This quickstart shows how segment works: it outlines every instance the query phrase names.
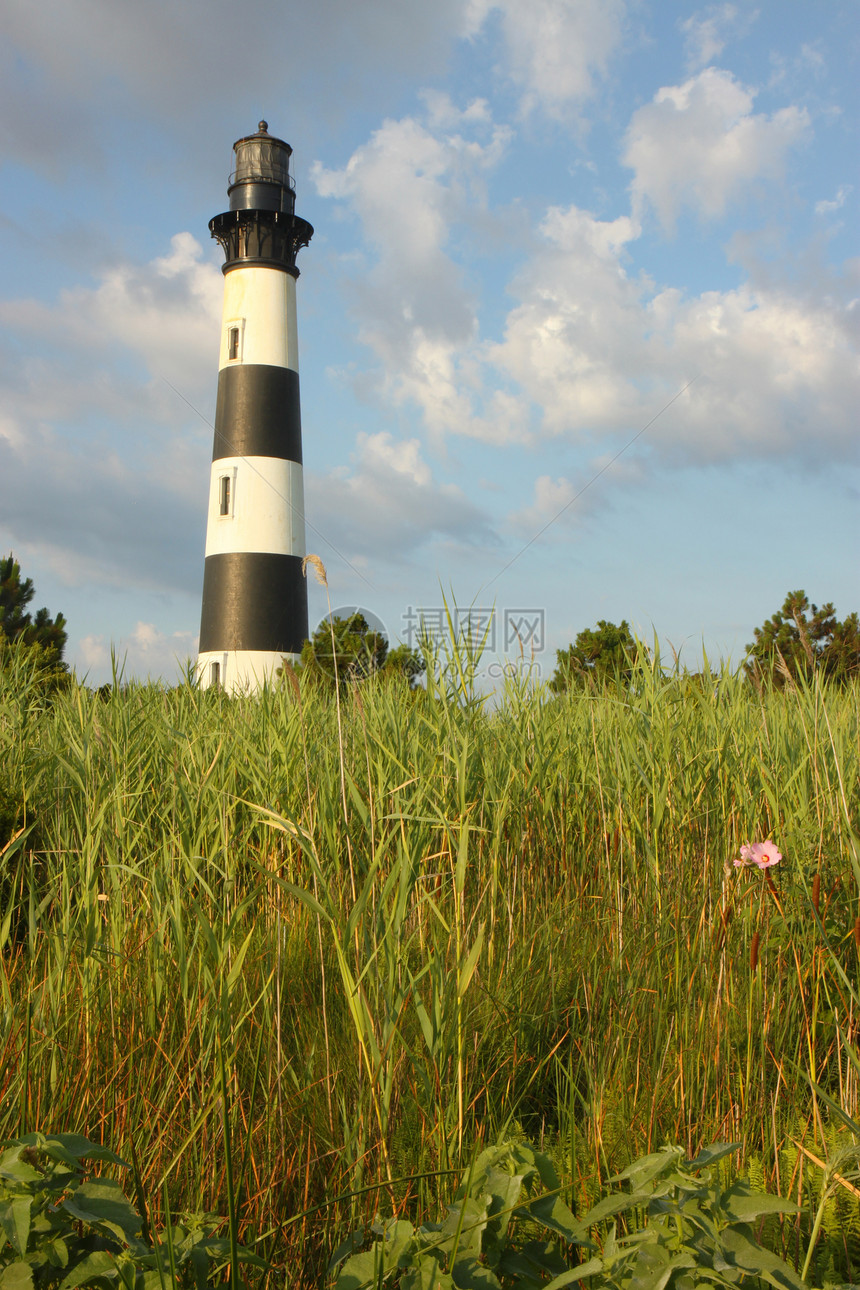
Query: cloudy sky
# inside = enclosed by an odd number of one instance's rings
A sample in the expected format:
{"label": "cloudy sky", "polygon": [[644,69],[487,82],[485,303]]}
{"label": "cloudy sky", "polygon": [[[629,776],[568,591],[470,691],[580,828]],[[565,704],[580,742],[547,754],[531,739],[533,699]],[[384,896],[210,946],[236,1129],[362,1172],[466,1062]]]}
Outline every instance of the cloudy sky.
{"label": "cloudy sky", "polygon": [[[362,605],[401,640],[444,602],[494,612],[495,650],[517,654],[516,630],[548,676],[558,649],[601,618],[629,623],[695,662],[702,651],[738,660],[754,629],[798,586],[843,614],[860,607],[860,455],[857,6],[850,0],[691,4],[662,0],[314,0],[182,0],[6,0],[0,26],[0,333],[0,551],[15,550],[42,603],[68,617],[70,662],[96,682],[109,675],[112,644],[131,674],[172,677],[197,644],[223,278],[207,220],[226,208],[232,143],[261,119],[293,146],[299,212],[317,231],[300,258],[299,317],[308,544],[327,564],[334,606]],[[311,588],[311,619],[325,610],[317,586]]]}

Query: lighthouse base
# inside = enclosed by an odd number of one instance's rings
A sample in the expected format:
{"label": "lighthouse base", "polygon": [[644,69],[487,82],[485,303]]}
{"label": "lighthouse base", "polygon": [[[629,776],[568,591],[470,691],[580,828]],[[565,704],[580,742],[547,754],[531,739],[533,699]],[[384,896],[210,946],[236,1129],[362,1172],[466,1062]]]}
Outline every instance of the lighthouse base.
{"label": "lighthouse base", "polygon": [[198,682],[201,688],[219,687],[229,694],[249,694],[257,691],[267,684],[276,683],[278,670],[286,663],[294,665],[299,661],[299,654],[262,651],[219,651],[202,653],[198,656],[196,672]]}

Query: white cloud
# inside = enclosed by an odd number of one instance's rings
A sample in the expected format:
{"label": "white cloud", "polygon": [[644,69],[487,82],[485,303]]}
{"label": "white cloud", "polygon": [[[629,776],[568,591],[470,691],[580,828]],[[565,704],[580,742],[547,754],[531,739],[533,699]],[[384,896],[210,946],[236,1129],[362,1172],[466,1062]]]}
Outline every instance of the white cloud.
{"label": "white cloud", "polygon": [[814,209],[816,214],[830,214],[842,208],[853,189],[853,185],[840,185],[834,200],[822,200],[816,203]]}
{"label": "white cloud", "polygon": [[800,54],[798,60],[799,64],[820,74],[824,74],[826,63],[820,40],[815,42],[806,42],[801,45]]}
{"label": "white cloud", "polygon": [[[809,92],[810,80],[821,82],[829,78],[828,60],[825,56],[825,44],[821,39],[801,44],[799,51],[788,58],[776,48],[771,49],[769,57],[770,71],[767,84],[769,89],[781,88],[803,94]],[[820,101],[818,110],[824,116],[841,114],[842,109],[831,102],[829,107]]]}
{"label": "white cloud", "polygon": [[29,546],[67,583],[96,582],[105,585],[197,589],[202,561],[204,491],[211,431],[191,407],[213,408],[222,278],[213,264],[203,261],[200,245],[186,232],[173,237],[169,253],[144,266],[127,261],[108,265],[95,287],[64,290],[53,304],[27,299],[0,302],[0,399],[0,499],[3,521],[16,543]]}
{"label": "white cloud", "polygon": [[624,0],[533,0],[526,6],[518,0],[470,0],[467,9],[467,31],[478,32],[494,10],[500,13],[507,46],[507,60],[513,80],[522,90],[521,108],[526,112],[538,106],[552,115],[560,115],[571,104],[585,99],[593,93],[595,75],[604,74],[610,57],[620,42],[626,10]]}
{"label": "white cloud", "polygon": [[646,204],[651,204],[666,229],[672,229],[681,209],[688,206],[705,218],[720,218],[730,203],[745,196],[756,181],[781,177],[788,152],[807,137],[810,123],[806,109],[790,106],[771,114],[753,114],[754,92],[743,86],[726,70],[707,68],[683,84],[660,88],[651,103],[635,111],[628,130],[623,162],[635,171],[631,187],[634,211],[640,213]]}
{"label": "white cloud", "polygon": [[824,289],[817,297],[797,295],[774,285],[705,292],[691,298],[674,289],[656,290],[650,280],[629,278],[623,260],[639,229],[634,220],[601,221],[573,207],[549,212],[542,228],[544,242],[511,286],[519,302],[509,313],[503,342],[486,348],[486,358],[507,381],[515,380],[539,411],[543,432],[592,446],[609,436],[618,446],[633,435],[694,377],[694,385],[648,431],[641,444],[672,465],[754,459],[812,461],[828,458],[847,459],[856,449],[855,410],[860,397],[855,306]]}
{"label": "white cloud", "polygon": [[[237,7],[229,0],[148,0],[147,5],[104,4],[102,0],[6,0],[0,63],[0,141],[4,153],[54,174],[85,158],[88,165],[106,168],[119,140],[125,115],[128,111],[196,141],[184,169],[210,159],[213,137],[238,111],[251,127],[253,113],[288,114],[294,130],[307,114],[336,120],[367,107],[380,113],[401,87],[420,75],[426,84],[440,70],[458,38],[478,35],[494,12],[500,13],[503,37],[502,68],[521,89],[524,109],[537,105],[554,114],[587,97],[621,39],[626,7],[624,0],[534,0],[528,8],[514,0],[436,0],[430,5],[404,4],[402,0],[365,0],[359,5],[327,0],[300,7],[263,0],[243,6],[240,38],[234,39]],[[338,86],[319,104],[318,86]],[[167,148],[166,165],[174,165],[173,149]]]}
{"label": "white cloud", "polygon": [[544,432],[575,437],[628,424],[640,403],[635,381],[644,347],[640,298],[642,287],[628,278],[621,262],[625,246],[638,235],[638,226],[629,216],[602,222],[575,207],[549,210],[542,226],[543,244],[510,287],[521,302],[508,315],[503,342],[486,347],[487,360],[518,385],[540,412]]}
{"label": "white cloud", "polygon": [[746,11],[741,15],[736,4],[724,3],[717,5],[712,5],[690,16],[679,24],[684,35],[688,69],[694,71],[701,69],[719,56],[731,38],[743,34],[758,17],[758,10]]}
{"label": "white cloud", "polygon": [[62,291],[55,304],[29,299],[0,301],[0,327],[34,343],[29,349],[53,347],[64,361],[72,363],[98,402],[103,393],[93,383],[94,374],[109,378],[119,370],[118,351],[137,360],[142,373],[171,381],[194,400],[201,392],[199,379],[204,372],[210,385],[217,349],[224,279],[214,263],[202,259],[202,247],[190,233],[184,232],[172,236],[170,253],[145,265],[127,260],[105,266],[96,288],[80,286]]}
{"label": "white cloud", "polygon": [[339,171],[316,164],[312,172],[319,194],[346,202],[361,222],[364,239],[376,252],[376,263],[351,284],[360,339],[372,349],[380,365],[380,391],[392,405],[417,404],[429,431],[436,436],[455,431],[497,441],[519,437],[523,432],[523,414],[502,395],[491,410],[492,420],[475,409],[476,352],[478,328],[476,300],[447,249],[451,227],[456,221],[473,217],[475,200],[481,208],[481,176],[499,164],[509,140],[509,130],[493,126],[483,109],[457,111],[447,98],[427,97],[435,131],[413,117],[386,121]]}
{"label": "white cloud", "polygon": [[508,518],[508,523],[525,538],[534,539],[548,534],[549,539],[568,540],[571,526],[580,522],[583,518],[619,495],[620,490],[628,491],[641,486],[647,475],[646,464],[641,457],[599,453],[578,470],[575,477],[541,475],[535,480],[531,504],[514,512]]}
{"label": "white cloud", "polygon": [[99,444],[92,440],[73,443],[45,428],[32,431],[24,449],[0,441],[2,522],[16,548],[27,547],[67,585],[94,584],[126,589],[200,591],[205,527],[205,485],[208,453],[204,444],[182,445],[174,453],[166,442],[160,455],[142,464],[132,461],[127,443],[122,446],[126,454],[101,455]]}
{"label": "white cloud", "polygon": [[432,475],[431,469],[422,457],[418,439],[396,440],[389,434],[381,432],[362,436],[359,441],[361,461],[365,471],[373,475],[389,473],[400,477],[405,484],[421,490],[431,483]]}
{"label": "white cloud", "polygon": [[286,5],[269,0],[243,5],[238,28],[236,5],[229,0],[149,0],[145,5],[104,3],[100,0],[8,0],[4,7],[0,74],[0,141],[5,155],[62,167],[84,154],[89,162],[105,162],[108,148],[124,135],[117,133],[113,114],[130,108],[196,141],[186,164],[193,166],[212,136],[212,123],[232,114],[260,112],[258,104],[285,105],[293,122],[315,98],[315,87],[338,83],[340,95],[327,94],[324,111],[338,116],[375,100],[380,107],[388,100],[392,83],[441,68],[451,43],[463,27],[464,0],[438,0],[432,5],[403,4],[401,0],[364,0],[360,5],[334,0],[315,0],[314,5]]}
{"label": "white cloud", "polygon": [[424,103],[427,110],[427,119],[430,129],[450,130],[476,123],[491,123],[490,107],[486,99],[478,98],[471,101],[464,110],[457,108],[449,94],[435,89],[426,88],[418,91],[418,96]]}
{"label": "white cloud", "polygon": [[565,477],[554,478],[545,474],[536,479],[533,490],[533,498],[530,505],[511,514],[509,520],[512,527],[524,536],[531,537],[548,524],[557,520],[574,518],[571,506],[576,496],[577,489],[573,482]]}
{"label": "white cloud", "polygon": [[[341,467],[322,477],[306,473],[307,511],[314,516],[319,533],[353,564],[357,557],[372,557],[388,562],[399,562],[405,555],[435,539],[474,540],[491,544],[494,540],[487,517],[456,484],[436,482],[417,439],[400,440],[385,432],[359,435],[351,467]],[[310,532],[308,540],[312,545],[317,535]]]}
{"label": "white cloud", "polygon": [[80,676],[91,675],[99,679],[110,675],[113,655],[119,676],[134,676],[176,683],[188,658],[197,655],[197,635],[187,631],[164,633],[152,623],[138,621],[129,634],[111,643],[104,635],[90,634],[77,641],[72,649],[74,666]]}
{"label": "white cloud", "polygon": [[815,301],[794,297],[786,290],[757,290],[748,285],[732,292],[707,292],[686,302],[673,292],[651,301],[650,312],[658,324],[653,339],[653,355],[666,371],[699,375],[680,416],[655,426],[649,437],[674,459],[694,462],[784,458],[810,462],[829,457],[846,460],[856,448],[855,408],[860,391],[860,376],[850,307],[825,298]]}
{"label": "white cloud", "polygon": [[[449,251],[451,228],[468,217],[463,187],[482,166],[494,164],[499,137],[481,109],[470,127],[449,99],[427,99],[435,130],[413,118],[388,122],[339,170],[315,169],[319,191],[349,203],[377,257],[373,267],[353,284],[360,335],[380,366],[379,395],[390,407],[417,406],[433,443],[448,434],[472,436],[494,446],[531,439],[535,431],[581,443],[599,461],[607,437],[616,445],[634,434],[695,377],[691,390],[649,430],[645,443],[675,464],[757,458],[810,458],[826,449],[840,456],[849,451],[856,378],[851,311],[834,293],[795,294],[773,282],[688,297],[628,271],[641,230],[638,211],[647,196],[667,219],[682,202],[695,201],[705,213],[716,214],[745,181],[776,171],[788,146],[807,128],[805,114],[788,109],[771,117],[752,115],[753,95],[725,73],[710,69],[681,86],[666,89],[636,117],[628,140],[629,160],[637,166],[635,213],[604,221],[575,206],[550,208],[537,231],[537,241],[508,288],[515,299],[499,341],[479,338],[478,307]],[[392,440],[365,440],[356,469],[339,480],[346,515],[366,478],[391,533],[405,519],[378,480],[396,470]],[[641,114],[652,109],[680,122],[681,159],[658,136],[657,121]],[[416,534],[434,531],[422,504],[434,491],[426,479],[416,505]],[[374,458],[384,445],[386,461]]]}

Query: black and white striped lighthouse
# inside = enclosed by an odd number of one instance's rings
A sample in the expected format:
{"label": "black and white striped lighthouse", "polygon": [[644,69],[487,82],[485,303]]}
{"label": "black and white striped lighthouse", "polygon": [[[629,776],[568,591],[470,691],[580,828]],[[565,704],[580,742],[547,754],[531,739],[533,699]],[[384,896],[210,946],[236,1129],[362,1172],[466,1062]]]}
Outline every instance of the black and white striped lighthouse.
{"label": "black and white striped lighthouse", "polygon": [[209,229],[225,251],[225,284],[213,455],[210,484],[202,610],[197,673],[201,686],[220,685],[230,692],[253,691],[270,678],[285,658],[298,656],[308,633],[307,589],[301,568],[305,539],[296,312],[296,253],[312,239],[313,226],[295,215],[295,188],[289,172],[290,145],[269,135],[266,121],[260,121],[257,133],[235,142],[236,166],[228,187],[230,210],[211,219]]}

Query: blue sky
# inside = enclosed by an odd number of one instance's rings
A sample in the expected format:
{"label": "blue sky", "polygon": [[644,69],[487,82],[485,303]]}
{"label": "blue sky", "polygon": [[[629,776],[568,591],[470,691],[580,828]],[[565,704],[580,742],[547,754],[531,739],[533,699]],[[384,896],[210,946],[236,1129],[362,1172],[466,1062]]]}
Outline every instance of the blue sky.
{"label": "blue sky", "polygon": [[[42,603],[69,619],[68,660],[97,683],[109,676],[112,645],[132,675],[175,677],[179,661],[196,652],[222,289],[219,248],[208,238],[208,219],[225,208],[232,142],[264,118],[293,147],[299,211],[317,230],[300,259],[299,320],[308,544],[327,564],[333,606],[363,605],[398,639],[443,600],[494,610],[499,654],[511,623],[542,623],[535,663],[550,676],[556,650],[601,618],[628,621],[696,664],[702,650],[738,661],[754,629],[798,586],[843,614],[860,607],[858,144],[856,4],[791,1],[703,5],[612,0],[384,0],[284,2],[49,0],[7,0],[0,44],[0,334],[0,551],[15,550]],[[312,584],[311,620],[326,607]]]}

